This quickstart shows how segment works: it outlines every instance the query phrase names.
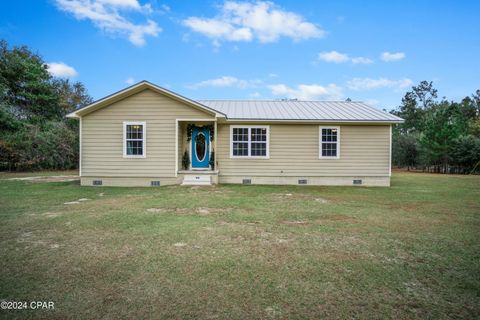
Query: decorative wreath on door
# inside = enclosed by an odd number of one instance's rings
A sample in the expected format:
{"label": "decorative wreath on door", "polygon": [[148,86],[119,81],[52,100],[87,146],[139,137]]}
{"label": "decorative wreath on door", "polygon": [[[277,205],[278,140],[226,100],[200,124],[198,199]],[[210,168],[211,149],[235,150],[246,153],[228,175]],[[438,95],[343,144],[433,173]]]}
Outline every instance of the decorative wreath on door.
{"label": "decorative wreath on door", "polygon": [[214,139],[214,126],[211,124],[206,125],[202,126],[198,126],[194,124],[188,124],[187,127],[187,141],[191,141],[192,133],[194,128],[205,128],[209,130],[210,136],[210,141],[213,141]]}

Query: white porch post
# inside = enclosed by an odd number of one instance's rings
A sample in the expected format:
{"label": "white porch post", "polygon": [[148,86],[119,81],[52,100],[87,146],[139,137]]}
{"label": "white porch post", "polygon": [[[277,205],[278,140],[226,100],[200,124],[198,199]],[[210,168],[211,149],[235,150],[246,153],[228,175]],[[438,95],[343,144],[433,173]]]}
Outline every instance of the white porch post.
{"label": "white porch post", "polygon": [[218,154],[217,153],[217,136],[218,138],[217,131],[217,121],[215,118],[214,125],[214,149],[215,153],[214,170],[218,170],[217,165],[217,158]]}

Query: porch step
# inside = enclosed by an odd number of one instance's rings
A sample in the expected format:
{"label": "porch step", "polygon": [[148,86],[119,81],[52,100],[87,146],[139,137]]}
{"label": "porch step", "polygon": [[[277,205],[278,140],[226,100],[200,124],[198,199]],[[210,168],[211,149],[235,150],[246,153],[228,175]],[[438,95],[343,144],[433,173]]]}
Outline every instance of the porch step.
{"label": "porch step", "polygon": [[211,175],[201,175],[185,174],[184,177],[182,185],[211,185]]}

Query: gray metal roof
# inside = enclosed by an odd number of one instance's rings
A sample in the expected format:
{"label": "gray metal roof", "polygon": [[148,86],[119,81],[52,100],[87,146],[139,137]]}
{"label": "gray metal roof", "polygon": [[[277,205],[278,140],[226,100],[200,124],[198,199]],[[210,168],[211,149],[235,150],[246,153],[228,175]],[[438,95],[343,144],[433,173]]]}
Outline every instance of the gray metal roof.
{"label": "gray metal roof", "polygon": [[250,100],[197,100],[201,104],[225,114],[228,119],[235,120],[299,120],[334,121],[391,122],[402,122],[402,119],[391,114],[380,110],[361,102],[335,101],[306,101],[288,100],[284,101]]}

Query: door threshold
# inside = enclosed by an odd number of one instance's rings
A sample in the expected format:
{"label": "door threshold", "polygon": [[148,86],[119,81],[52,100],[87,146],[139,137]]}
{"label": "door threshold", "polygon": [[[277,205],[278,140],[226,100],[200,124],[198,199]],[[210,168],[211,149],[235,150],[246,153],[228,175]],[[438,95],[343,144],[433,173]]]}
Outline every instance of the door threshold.
{"label": "door threshold", "polygon": [[181,174],[217,174],[220,172],[217,170],[200,170],[196,169],[198,170],[179,170],[178,173]]}

